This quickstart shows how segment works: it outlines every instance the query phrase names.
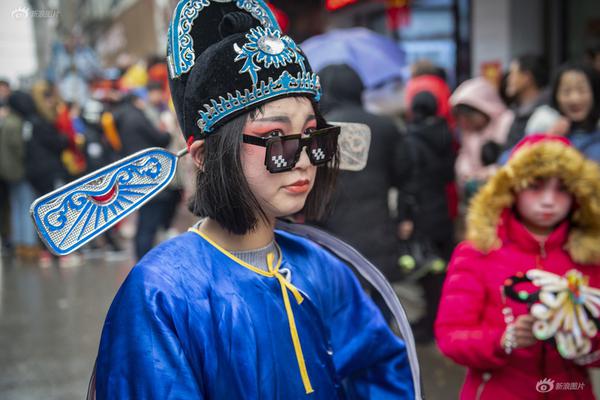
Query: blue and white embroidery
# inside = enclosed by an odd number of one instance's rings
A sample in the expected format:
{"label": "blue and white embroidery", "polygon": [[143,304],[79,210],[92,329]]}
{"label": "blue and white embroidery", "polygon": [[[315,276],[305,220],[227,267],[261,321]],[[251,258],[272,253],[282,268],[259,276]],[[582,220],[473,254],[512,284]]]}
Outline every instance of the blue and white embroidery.
{"label": "blue and white embroidery", "polygon": [[[171,78],[175,78],[180,76],[185,73],[189,72],[195,63],[195,54],[193,48],[193,41],[191,35],[191,31],[194,21],[202,10],[214,3],[222,3],[233,2],[234,0],[182,0],[176,6],[168,31],[167,61]],[[235,0],[235,4],[239,8],[248,12],[259,21],[264,26],[270,29],[277,30],[279,29],[278,23],[266,4],[261,0]]]}
{"label": "blue and white embroidery", "polygon": [[[150,157],[141,165],[129,165],[119,170],[113,176],[106,189],[98,191],[81,190],[74,192],[64,199],[61,204],[48,212],[44,217],[44,222],[50,231],[56,231],[62,229],[67,221],[67,214],[72,211],[81,211],[80,218],[84,217],[87,211],[90,210],[90,215],[97,211],[96,226],[100,221],[101,216],[107,222],[109,211],[116,215],[118,209],[123,209],[121,202],[131,204],[133,199],[145,194],[136,190],[156,186],[155,184],[130,184],[134,176],[147,177],[153,180],[157,178],[161,170],[161,165],[156,157]],[[106,199],[101,201],[96,200],[99,198]]]}
{"label": "blue and white embroidery", "polygon": [[264,1],[260,0],[236,0],[237,7],[248,12],[261,22],[261,25],[275,30],[280,30],[278,23],[274,15]]}
{"label": "blue and white embroidery", "polygon": [[177,157],[163,149],[149,149],[129,157],[113,165],[100,170],[67,186],[63,189],[38,199],[32,206],[31,212],[41,237],[55,254],[66,254],[91,240],[143,204],[165,187],[174,175]]}
{"label": "blue and white embroidery", "polygon": [[168,64],[171,77],[177,77],[191,69],[195,61],[195,55],[193,49],[193,41],[190,32],[193,26],[193,22],[201,11],[210,4],[210,0],[189,0],[185,1],[180,1],[175,8],[171,24],[170,23],[168,34]]}
{"label": "blue and white embroidery", "polygon": [[243,94],[237,90],[235,94],[227,93],[227,98],[221,97],[217,100],[213,99],[210,103],[204,105],[205,110],[198,110],[200,117],[197,122],[197,125],[203,133],[210,133],[216,123],[225,117],[254,104],[265,101],[283,94],[300,94],[304,93],[314,96],[316,102],[320,101],[321,94],[321,87],[318,76],[314,73],[300,72],[294,77],[288,71],[284,71],[278,79],[274,80],[270,77],[268,82],[260,81],[257,85],[253,85],[252,90],[245,89]]}
{"label": "blue and white embroidery", "polygon": [[241,49],[238,44],[234,44],[234,50],[238,55],[234,61],[245,60],[244,64],[240,70],[240,74],[248,72],[251,77],[253,85],[256,85],[258,78],[258,73],[261,69],[260,63],[265,68],[269,68],[274,65],[277,68],[293,63],[298,64],[301,68],[303,73],[306,72],[305,62],[305,57],[301,54],[294,41],[287,36],[282,37],[279,31],[259,27],[252,28],[246,36],[247,41]]}

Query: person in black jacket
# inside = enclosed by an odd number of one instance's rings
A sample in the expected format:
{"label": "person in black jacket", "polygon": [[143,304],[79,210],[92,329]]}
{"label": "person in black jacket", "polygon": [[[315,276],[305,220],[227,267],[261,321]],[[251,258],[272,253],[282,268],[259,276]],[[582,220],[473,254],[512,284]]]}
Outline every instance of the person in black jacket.
{"label": "person in black jacket", "polygon": [[122,145],[121,156],[127,156],[144,149],[152,147],[166,147],[170,141],[170,137],[168,133],[160,131],[150,120],[146,115],[144,111],[146,104],[141,93],[127,95],[112,113],[118,130]]}
{"label": "person in black jacket", "polygon": [[[167,132],[163,132],[150,121],[145,112],[146,104],[140,92],[126,97],[114,112],[115,123],[122,143],[122,157],[150,147],[167,147],[170,141],[170,136]],[[156,234],[170,213],[172,200],[169,196],[169,191],[163,191],[142,207],[139,212],[135,240],[135,253],[138,260],[153,247]]]}
{"label": "person in black jacket", "polygon": [[370,261],[383,272],[391,282],[400,278],[396,264],[397,239],[395,222],[390,215],[388,203],[388,193],[391,187],[398,187],[401,174],[395,162],[395,150],[401,137],[400,132],[391,118],[371,114],[363,108],[362,99],[363,85],[357,73],[346,65],[334,65],[322,69],[319,73],[323,90],[321,106],[327,120],[361,123],[368,125],[371,130],[371,141],[367,164],[364,170],[356,172],[352,171],[340,171],[336,191],[333,199],[331,215],[323,222],[323,227],[355,247]]}
{"label": "person in black jacket", "polygon": [[547,95],[543,92],[549,81],[547,64],[541,56],[531,55],[524,55],[514,59],[511,63],[509,72],[507,76],[506,94],[514,101],[515,119],[510,128],[503,150],[511,149],[515,145],[524,137],[527,123],[535,110],[541,105],[547,102]]}
{"label": "person in black jacket", "polygon": [[45,81],[40,81],[33,85],[31,97],[24,93],[12,104],[13,108],[21,113],[22,118],[30,124],[31,130],[24,128],[24,136],[26,143],[26,174],[27,178],[34,188],[39,197],[63,185],[67,180],[68,174],[61,159],[62,152],[69,147],[68,138],[60,133],[55,126],[58,103],[58,96],[53,85]]}
{"label": "person in black jacket", "polygon": [[[448,262],[454,247],[454,227],[450,214],[445,190],[448,183],[454,180],[454,169],[455,155],[452,145],[452,134],[445,119],[437,116],[437,99],[429,92],[424,91],[416,94],[412,102],[412,117],[407,126],[407,134],[400,149],[401,153],[398,157],[410,160],[410,177],[401,188],[399,211],[399,239],[414,241],[430,254],[424,255],[430,259],[439,259]],[[424,291],[426,306],[425,315],[412,326],[417,341],[426,342],[433,340],[433,325],[436,316],[444,275],[441,271],[431,271],[418,280]]]}

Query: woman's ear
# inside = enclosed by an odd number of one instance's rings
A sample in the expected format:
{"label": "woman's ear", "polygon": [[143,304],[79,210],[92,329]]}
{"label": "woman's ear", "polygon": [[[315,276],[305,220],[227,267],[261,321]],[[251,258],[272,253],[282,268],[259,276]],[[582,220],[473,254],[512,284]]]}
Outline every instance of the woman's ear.
{"label": "woman's ear", "polygon": [[196,166],[199,170],[204,170],[204,163],[205,157],[204,153],[205,147],[204,148],[205,140],[195,140],[191,145],[189,149],[190,154]]}

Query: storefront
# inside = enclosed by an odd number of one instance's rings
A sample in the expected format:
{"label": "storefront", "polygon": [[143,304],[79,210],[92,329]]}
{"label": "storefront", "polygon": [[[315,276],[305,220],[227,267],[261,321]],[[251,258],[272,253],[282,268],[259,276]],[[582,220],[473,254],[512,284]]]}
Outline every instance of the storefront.
{"label": "storefront", "polygon": [[[435,0],[325,0],[321,1],[311,0],[312,7],[305,6],[291,12],[308,16],[313,30],[359,26],[364,26],[395,38],[406,54],[408,64],[421,59],[428,59],[445,69],[450,83],[454,85],[472,76],[485,75],[493,79],[498,79],[514,57],[528,53],[544,55],[551,70],[567,60],[582,60],[586,51],[591,48],[600,46],[600,8],[597,0]],[[404,4],[407,18],[395,29],[390,30],[388,4]],[[320,7],[324,16],[315,17],[318,13],[315,9]],[[295,17],[292,13],[289,20],[294,21]]]}

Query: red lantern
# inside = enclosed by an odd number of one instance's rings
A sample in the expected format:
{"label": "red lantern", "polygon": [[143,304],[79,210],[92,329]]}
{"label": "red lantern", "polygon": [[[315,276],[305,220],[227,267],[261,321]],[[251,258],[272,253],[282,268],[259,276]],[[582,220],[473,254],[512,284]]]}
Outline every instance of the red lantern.
{"label": "red lantern", "polygon": [[401,27],[410,24],[410,0],[386,0],[386,9],[387,21],[389,30],[394,31]]}
{"label": "red lantern", "polygon": [[346,6],[357,2],[359,0],[327,0],[326,3],[326,9],[329,11],[334,11],[342,8]]}

